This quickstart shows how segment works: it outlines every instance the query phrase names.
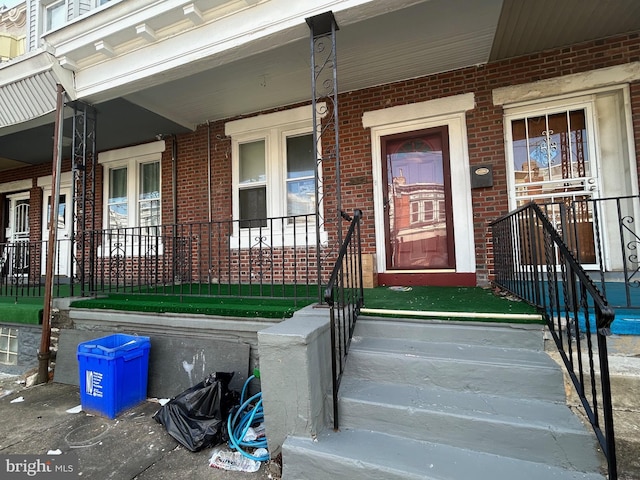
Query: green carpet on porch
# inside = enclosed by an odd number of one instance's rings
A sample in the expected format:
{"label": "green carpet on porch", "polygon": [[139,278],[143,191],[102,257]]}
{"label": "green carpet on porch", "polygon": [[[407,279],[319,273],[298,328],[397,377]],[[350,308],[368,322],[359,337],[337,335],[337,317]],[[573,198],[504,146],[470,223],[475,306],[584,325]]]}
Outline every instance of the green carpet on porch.
{"label": "green carpet on porch", "polygon": [[[416,286],[412,287],[380,287],[364,290],[364,315],[368,315],[367,309],[375,309],[376,313],[369,314],[379,316],[400,317],[411,316],[411,314],[394,312],[414,312],[421,318],[434,318],[473,321],[543,324],[543,320],[538,318],[536,309],[524,302],[511,299],[503,296],[495,295],[492,290],[479,287],[452,287]],[[430,317],[429,312],[452,312],[461,313],[461,316],[434,315]],[[382,314],[377,310],[389,311]],[[474,313],[482,314],[474,317]],[[499,314],[494,316],[484,314]],[[419,315],[426,312],[426,316]]]}
{"label": "green carpet on porch", "polygon": [[290,318],[295,311],[315,301],[311,299],[306,299],[282,298],[278,299],[261,297],[198,297],[174,295],[145,295],[111,294],[104,298],[73,301],[70,306],[74,308],[107,309],[126,311],[161,313],[181,313],[223,316],[279,319]]}
{"label": "green carpet on porch", "polygon": [[16,303],[15,297],[0,297],[0,322],[27,324],[33,324],[37,325],[42,322],[43,304],[43,298],[25,297],[19,299],[19,303]]}

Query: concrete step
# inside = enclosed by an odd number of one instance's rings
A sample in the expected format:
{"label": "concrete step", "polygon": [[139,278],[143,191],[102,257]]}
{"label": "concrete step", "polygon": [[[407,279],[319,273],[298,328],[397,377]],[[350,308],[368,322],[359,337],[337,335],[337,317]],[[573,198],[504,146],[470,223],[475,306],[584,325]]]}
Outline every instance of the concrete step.
{"label": "concrete step", "polygon": [[365,337],[353,337],[349,352],[345,375],[369,380],[433,386],[469,392],[497,394],[512,397],[522,397],[549,401],[564,402],[565,396],[561,371],[557,364],[542,351],[524,349],[450,343],[437,343],[406,339]]}
{"label": "concrete step", "polygon": [[437,387],[377,382],[349,377],[345,377],[341,383],[339,408],[341,428],[376,430],[414,439],[441,443],[536,462],[575,469],[579,466],[594,472],[600,466],[600,459],[593,454],[597,443],[594,437],[564,403],[547,402],[525,398],[511,398],[494,395],[455,391]]}
{"label": "concrete step", "polygon": [[567,480],[604,480],[603,476],[596,473],[565,469],[540,463],[505,457],[462,448],[411,439],[373,431],[344,429],[339,432],[325,432],[316,439],[289,437],[283,445],[283,456],[285,460],[282,480],[325,480],[329,478],[356,480],[452,480],[456,479],[493,480],[538,480],[542,479]]}
{"label": "concrete step", "polygon": [[354,333],[355,337],[401,338],[431,342],[440,342],[491,346],[511,348],[522,348],[534,350],[544,350],[544,343],[542,335],[544,327],[539,325],[466,322],[446,322],[431,320],[420,320],[404,319],[400,322],[380,317],[364,317],[360,316],[356,324]]}

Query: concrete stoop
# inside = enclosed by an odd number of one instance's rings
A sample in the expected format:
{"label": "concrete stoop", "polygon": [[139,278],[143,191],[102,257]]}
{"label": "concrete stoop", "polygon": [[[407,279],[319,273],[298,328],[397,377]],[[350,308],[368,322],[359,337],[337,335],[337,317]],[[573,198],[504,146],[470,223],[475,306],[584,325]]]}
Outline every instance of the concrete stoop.
{"label": "concrete stoop", "polygon": [[595,436],[566,405],[562,370],[544,351],[542,326],[521,325],[432,323],[360,317],[357,324],[340,390],[340,432],[326,431],[314,438],[288,437],[283,446],[283,480],[332,478],[359,479],[523,479],[602,479],[604,460],[598,450]]}

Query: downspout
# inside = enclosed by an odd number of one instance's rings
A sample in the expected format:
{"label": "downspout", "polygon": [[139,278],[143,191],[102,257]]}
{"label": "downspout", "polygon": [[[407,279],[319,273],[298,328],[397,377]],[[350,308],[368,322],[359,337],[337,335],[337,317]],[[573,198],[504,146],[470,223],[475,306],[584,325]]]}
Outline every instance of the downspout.
{"label": "downspout", "polygon": [[173,216],[174,234],[176,233],[177,225],[177,142],[176,135],[172,133],[172,206]]}
{"label": "downspout", "polygon": [[212,221],[212,188],[211,165],[211,131],[210,122],[211,121],[207,120],[207,147],[208,169],[208,219],[210,224]]}
{"label": "downspout", "polygon": [[61,84],[57,84],[57,99],[54,135],[51,198],[51,206],[49,218],[45,221],[49,222],[49,236],[47,246],[46,269],[44,299],[42,322],[42,328],[40,348],[37,356],[39,365],[35,384],[47,383],[49,374],[51,329],[51,316],[53,297],[53,274],[57,243],[57,217],[60,186],[62,148],[64,103],[65,92]]}

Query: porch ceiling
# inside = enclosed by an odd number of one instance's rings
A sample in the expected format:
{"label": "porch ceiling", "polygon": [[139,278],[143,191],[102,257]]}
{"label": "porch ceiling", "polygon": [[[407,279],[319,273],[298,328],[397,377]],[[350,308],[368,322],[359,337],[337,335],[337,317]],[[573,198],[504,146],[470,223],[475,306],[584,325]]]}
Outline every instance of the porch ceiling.
{"label": "porch ceiling", "polygon": [[[465,67],[631,31],[640,31],[640,3],[636,0],[468,0],[405,0],[392,8],[373,8],[364,2],[336,2],[338,73],[339,91],[344,92]],[[105,150],[150,140],[158,133],[180,133],[206,122],[309,100],[310,96],[309,32],[302,17],[299,23],[285,31],[254,39],[224,52],[214,53],[198,61],[174,66],[161,73],[148,73],[122,85],[114,85],[101,91],[86,89],[87,95],[83,97],[83,72],[76,72],[76,86],[81,99],[97,106],[98,112],[98,150]],[[40,120],[38,126],[25,124],[21,131],[0,129],[0,170],[16,167],[14,161],[30,164],[47,162],[51,160],[53,125]],[[95,65],[106,69],[117,57]]]}

